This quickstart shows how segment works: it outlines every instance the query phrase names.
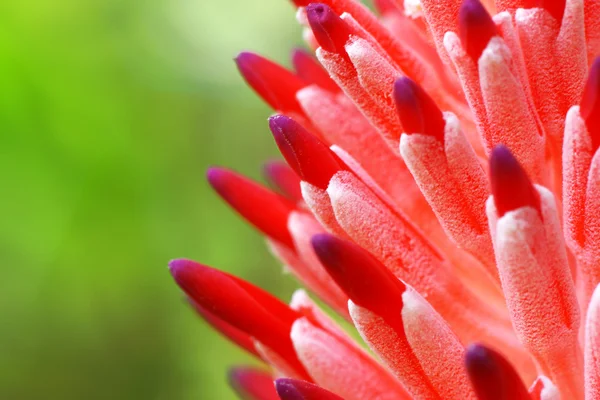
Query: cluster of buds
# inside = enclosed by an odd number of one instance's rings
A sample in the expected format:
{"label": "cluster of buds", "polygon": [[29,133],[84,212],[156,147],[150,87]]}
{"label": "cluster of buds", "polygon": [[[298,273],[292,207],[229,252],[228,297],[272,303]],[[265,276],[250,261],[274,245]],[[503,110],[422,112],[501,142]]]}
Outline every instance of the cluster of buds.
{"label": "cluster of buds", "polygon": [[297,291],[288,305],[259,288],[225,272],[185,259],[170,262],[171,273],[199,314],[218,331],[265,363],[263,369],[236,367],[229,376],[233,387],[244,400],[384,400],[388,399],[455,400],[600,400],[600,57],[600,2],[589,0],[375,0],[380,19],[356,0],[325,0],[321,3],[294,0],[305,40],[317,57],[299,49],[292,53],[293,72],[254,53],[242,52],[235,60],[244,79],[275,111],[268,125],[285,161],[269,162],[264,169],[270,189],[225,168],[210,168],[207,177],[214,190],[237,212],[264,235],[272,252],[307,289],[354,326],[371,351],[366,351],[302,290]]}

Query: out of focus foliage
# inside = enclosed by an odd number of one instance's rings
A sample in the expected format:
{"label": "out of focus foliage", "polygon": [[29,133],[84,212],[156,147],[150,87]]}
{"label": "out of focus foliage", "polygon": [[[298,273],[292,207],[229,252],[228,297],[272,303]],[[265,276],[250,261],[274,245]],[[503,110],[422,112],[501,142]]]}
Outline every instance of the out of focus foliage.
{"label": "out of focus foliage", "polygon": [[2,268],[0,286],[0,399],[233,399],[225,383],[226,366],[251,360],[211,331],[183,302],[165,267],[170,258],[187,257],[236,273],[286,299],[296,284],[281,272],[280,266],[268,255],[260,236],[243,223],[211,192],[203,177],[208,164],[226,165],[259,179],[261,162],[277,154],[265,124],[269,111],[245,86],[237,74],[232,59],[240,49],[256,50],[286,64],[289,46],[300,41],[292,6],[285,0],[5,0],[0,2],[0,260]]}

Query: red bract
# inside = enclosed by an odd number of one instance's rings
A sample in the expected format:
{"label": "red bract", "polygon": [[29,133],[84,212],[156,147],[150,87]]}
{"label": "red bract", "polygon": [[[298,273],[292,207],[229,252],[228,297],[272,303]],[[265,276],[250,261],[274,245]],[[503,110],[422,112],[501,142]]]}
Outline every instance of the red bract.
{"label": "red bract", "polygon": [[295,73],[253,53],[242,53],[235,61],[248,84],[278,113],[269,119],[269,127],[285,161],[267,163],[264,174],[279,195],[223,167],[209,169],[208,180],[219,195],[266,237],[271,250],[301,282],[355,328],[377,358],[368,353],[301,290],[295,292],[289,307],[260,289],[236,277],[187,260],[171,262],[172,275],[199,312],[218,331],[265,363],[265,371],[238,369],[230,377],[242,399],[325,400],[436,400],[600,400],[600,126],[600,6],[593,0],[375,0],[385,24],[356,0],[295,1],[297,18],[316,57],[297,49],[292,56]]}

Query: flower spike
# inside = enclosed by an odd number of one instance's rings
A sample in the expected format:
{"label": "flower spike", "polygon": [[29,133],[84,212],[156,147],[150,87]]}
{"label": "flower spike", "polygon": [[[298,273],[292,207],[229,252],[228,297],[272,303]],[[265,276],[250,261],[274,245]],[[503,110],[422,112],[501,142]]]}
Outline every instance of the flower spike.
{"label": "flower spike", "polygon": [[352,31],[348,26],[328,5],[321,3],[311,3],[306,8],[306,13],[308,21],[318,43],[325,51],[336,53],[345,53],[344,47]]}
{"label": "flower spike", "polygon": [[539,196],[525,172],[519,163],[512,154],[509,149],[502,145],[498,145],[493,149],[490,159],[490,170],[492,191],[499,216],[516,209],[527,206],[540,210]]}
{"label": "flower spike", "polygon": [[394,99],[403,130],[408,134],[419,133],[434,136],[443,143],[444,128],[445,124],[442,113],[435,103],[423,89],[413,81],[405,76],[395,81],[393,95]]}
{"label": "flower spike", "polygon": [[234,367],[229,371],[228,378],[229,384],[240,397],[245,400],[277,400],[278,398],[277,393],[273,385],[273,377],[268,373],[258,369],[250,367]]}
{"label": "flower spike", "polygon": [[459,15],[459,29],[461,41],[468,54],[476,63],[492,37],[499,35],[493,20],[479,0],[464,0],[460,8]]}
{"label": "flower spike", "polygon": [[301,89],[306,86],[306,83],[296,75],[277,64],[269,60],[254,53],[248,52],[242,52],[235,59],[238,69],[245,80],[257,93],[266,102],[276,111],[287,112],[293,112],[302,114],[302,110],[295,97],[297,92]]}
{"label": "flower spike", "polygon": [[600,57],[597,57],[594,61],[590,69],[580,105],[580,112],[581,116],[585,121],[587,128],[592,140],[592,154],[600,145]]}
{"label": "flower spike", "polygon": [[293,241],[287,228],[287,222],[289,215],[297,206],[282,196],[276,194],[238,174],[226,169],[213,167],[207,171],[207,180],[216,192],[232,207],[248,221],[258,229],[268,236],[293,249]]}
{"label": "flower spike", "polygon": [[466,351],[465,360],[468,373],[479,400],[531,400],[527,389],[514,369],[505,358],[495,351],[479,344],[473,344],[468,347]]}
{"label": "flower spike", "polygon": [[323,189],[326,189],[332,176],[342,168],[334,155],[329,148],[292,119],[281,115],[277,115],[269,118],[269,125],[278,146],[282,154],[288,163],[303,180]]}
{"label": "flower spike", "polygon": [[342,398],[316,385],[303,381],[287,378],[280,378],[275,381],[275,388],[281,400],[343,400]]}

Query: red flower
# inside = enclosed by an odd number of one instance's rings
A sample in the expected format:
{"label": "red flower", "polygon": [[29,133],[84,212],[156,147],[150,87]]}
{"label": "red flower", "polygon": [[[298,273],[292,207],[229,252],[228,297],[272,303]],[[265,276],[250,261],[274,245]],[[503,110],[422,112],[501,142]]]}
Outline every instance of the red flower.
{"label": "red flower", "polygon": [[236,369],[231,375],[232,385],[244,399],[456,399],[505,400],[520,399],[600,400],[600,95],[600,26],[600,3],[593,0],[495,0],[377,0],[381,20],[355,0],[325,0],[322,4],[297,0],[299,22],[305,26],[305,39],[316,52],[318,62],[302,50],[293,53],[294,73],[253,53],[243,53],[235,60],[247,83],[279,114],[269,118],[269,126],[287,164],[273,163],[264,168],[274,192],[226,169],[209,169],[208,180],[223,199],[266,236],[270,247],[303,284],[354,325],[375,356],[366,352],[310,300],[304,291],[297,292],[288,306],[257,287],[228,274],[184,259],[171,262],[172,275],[202,316],[220,332],[265,362],[271,370]]}

